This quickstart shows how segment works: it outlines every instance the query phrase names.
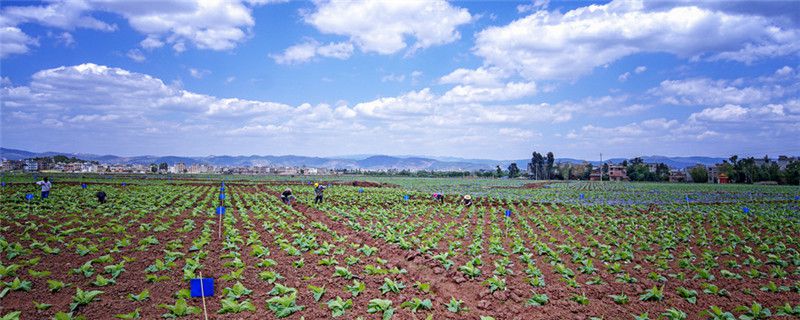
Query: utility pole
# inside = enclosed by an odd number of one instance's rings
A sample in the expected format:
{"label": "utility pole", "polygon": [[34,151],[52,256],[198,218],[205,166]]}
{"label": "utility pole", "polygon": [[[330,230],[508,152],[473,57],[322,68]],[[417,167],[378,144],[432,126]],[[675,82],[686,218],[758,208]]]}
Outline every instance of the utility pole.
{"label": "utility pole", "polygon": [[603,174],[602,169],[603,171],[603,166],[602,153],[600,153],[600,178],[601,178],[600,180],[602,183],[603,179]]}

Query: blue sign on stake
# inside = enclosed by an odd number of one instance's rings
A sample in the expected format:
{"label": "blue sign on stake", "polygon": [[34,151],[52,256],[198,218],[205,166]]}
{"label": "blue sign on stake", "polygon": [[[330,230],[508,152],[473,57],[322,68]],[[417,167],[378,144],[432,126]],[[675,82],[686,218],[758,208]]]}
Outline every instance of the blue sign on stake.
{"label": "blue sign on stake", "polygon": [[220,191],[223,192],[225,191],[225,187],[223,185],[221,188],[220,186]]}
{"label": "blue sign on stake", "polygon": [[584,198],[584,194],[581,193],[579,196],[579,197],[582,201]]}
{"label": "blue sign on stake", "polygon": [[796,200],[800,200],[800,196],[795,196],[794,199]]}
{"label": "blue sign on stake", "polygon": [[125,184],[127,183],[123,182],[122,181],[121,186],[125,187],[127,185]]}
{"label": "blue sign on stake", "polygon": [[226,208],[227,207],[222,206],[218,206],[216,212],[218,215],[223,214],[225,214]]}
{"label": "blue sign on stake", "polygon": [[30,201],[31,200],[35,197],[34,196],[32,193],[29,193],[25,195],[26,200]]}
{"label": "blue sign on stake", "polygon": [[225,198],[225,194],[220,194],[219,198],[220,200],[224,200]]}
{"label": "blue sign on stake", "polygon": [[505,212],[505,216],[508,217],[510,217],[512,213],[512,210],[508,209]]}
{"label": "blue sign on stake", "polygon": [[3,187],[7,186],[6,185],[6,183],[4,182],[0,182],[0,185]]}
{"label": "blue sign on stake", "polygon": [[365,192],[364,191],[364,189],[363,188],[359,188],[358,192],[361,193]]}
{"label": "blue sign on stake", "polygon": [[82,183],[81,186],[82,189],[86,189],[87,188],[87,184],[86,183]]}
{"label": "blue sign on stake", "polygon": [[203,278],[201,279],[190,279],[190,297],[205,297],[214,296],[214,278]]}
{"label": "blue sign on stake", "polygon": [[410,195],[405,195],[404,198],[404,200],[408,201],[410,197],[408,196]]}
{"label": "blue sign on stake", "polygon": [[748,207],[744,207],[742,208],[743,212],[744,213],[750,213],[750,209]]}
{"label": "blue sign on stake", "polygon": [[687,194],[685,198],[686,200],[686,202],[690,202],[689,196]]}

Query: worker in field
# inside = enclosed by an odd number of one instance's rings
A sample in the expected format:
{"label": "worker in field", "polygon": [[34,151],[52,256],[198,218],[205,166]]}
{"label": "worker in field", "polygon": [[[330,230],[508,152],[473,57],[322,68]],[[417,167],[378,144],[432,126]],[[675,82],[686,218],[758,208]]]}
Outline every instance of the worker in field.
{"label": "worker in field", "polygon": [[314,185],[315,197],[314,204],[321,203],[323,202],[323,193],[325,189],[325,186],[318,184],[320,183],[315,183]]}
{"label": "worker in field", "polygon": [[473,203],[472,199],[470,195],[464,195],[462,199],[462,204],[467,207],[471,207],[473,204]]}
{"label": "worker in field", "polygon": [[51,182],[49,181],[49,177],[44,177],[42,181],[37,181],[36,184],[41,186],[41,195],[42,199],[44,199],[48,198],[50,190],[52,186]]}
{"label": "worker in field", "polygon": [[283,202],[284,203],[288,205],[291,205],[291,203],[294,199],[291,188],[286,188],[281,195],[281,199]]}
{"label": "worker in field", "polygon": [[434,193],[433,195],[433,199],[434,201],[438,201],[443,204],[444,202],[444,198],[443,194],[438,193]]}
{"label": "worker in field", "polygon": [[106,202],[106,194],[104,191],[100,191],[95,194],[96,198],[97,196],[97,201],[102,204]]}

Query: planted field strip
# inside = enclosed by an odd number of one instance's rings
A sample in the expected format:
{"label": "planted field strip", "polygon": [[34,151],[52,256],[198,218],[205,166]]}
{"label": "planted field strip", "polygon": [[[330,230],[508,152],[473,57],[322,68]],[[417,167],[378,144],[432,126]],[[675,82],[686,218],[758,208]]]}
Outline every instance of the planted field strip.
{"label": "planted field strip", "polygon": [[[798,207],[785,190],[758,189],[751,203],[747,191],[736,190],[721,203],[657,203],[660,198],[684,192],[669,185],[653,193],[634,183],[635,192],[647,201],[636,203],[544,201],[527,197],[524,192],[583,192],[590,200],[625,191],[592,184],[586,186],[565,184],[531,189],[502,185],[502,190],[481,182],[491,192],[509,192],[514,197],[478,197],[471,208],[460,205],[454,194],[447,194],[444,205],[433,201],[424,189],[389,187],[390,181],[356,186],[336,181],[325,192],[325,203],[313,205],[313,188],[303,181],[290,181],[298,202],[289,207],[278,200],[287,181],[236,181],[225,183],[225,215],[216,216],[220,190],[218,182],[196,179],[190,182],[133,181],[125,186],[114,180],[81,188],[79,183],[58,183],[48,199],[25,200],[25,193],[36,193],[35,186],[21,183],[1,189],[0,234],[0,316],[19,314],[20,319],[79,318],[97,319],[124,318],[198,317],[203,303],[189,297],[189,280],[202,276],[215,278],[215,296],[205,299],[210,318],[262,319],[279,317],[321,319],[339,316],[344,318],[459,319],[491,316],[500,319],[540,319],[631,318],[635,316],[704,318],[704,312],[746,315],[759,312],[756,303],[771,310],[772,315],[800,315],[800,267]],[[106,191],[110,202],[100,205],[93,197],[98,190]],[[698,191],[697,198],[713,199],[714,189]]]}

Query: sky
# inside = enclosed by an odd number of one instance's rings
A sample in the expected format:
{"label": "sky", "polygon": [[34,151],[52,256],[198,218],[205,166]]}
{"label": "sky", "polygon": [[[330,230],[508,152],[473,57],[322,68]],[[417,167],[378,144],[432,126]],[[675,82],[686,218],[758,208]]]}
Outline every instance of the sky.
{"label": "sky", "polygon": [[528,158],[533,151],[583,159],[656,155],[679,156],[755,156],[800,155],[800,1],[546,1],[323,1],[229,0],[225,1],[83,0],[62,2],[0,1],[0,146],[24,150],[126,155],[278,155],[335,156],[364,154],[451,156],[488,159]]}

